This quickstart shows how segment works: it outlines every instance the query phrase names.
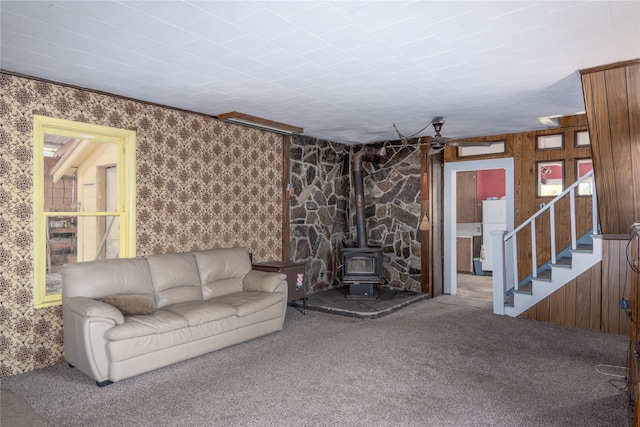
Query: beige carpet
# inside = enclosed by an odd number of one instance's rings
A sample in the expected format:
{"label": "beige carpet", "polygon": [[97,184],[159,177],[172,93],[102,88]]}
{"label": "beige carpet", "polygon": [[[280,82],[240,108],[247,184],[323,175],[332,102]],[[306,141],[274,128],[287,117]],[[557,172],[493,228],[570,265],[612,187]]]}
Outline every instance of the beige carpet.
{"label": "beige carpet", "polygon": [[392,426],[623,426],[627,424],[627,396],[623,390],[624,380],[610,375],[624,372],[628,339],[621,336],[493,315],[490,310],[473,306],[477,303],[456,295],[421,301],[379,319],[361,319],[311,311],[306,314],[289,307],[283,331],[100,388],[89,378],[64,364],[1,379],[1,387],[24,399],[53,426]]}
{"label": "beige carpet", "polygon": [[47,427],[51,425],[43,418],[34,411],[32,409],[23,398],[19,397],[9,390],[2,388],[0,396],[0,427]]}

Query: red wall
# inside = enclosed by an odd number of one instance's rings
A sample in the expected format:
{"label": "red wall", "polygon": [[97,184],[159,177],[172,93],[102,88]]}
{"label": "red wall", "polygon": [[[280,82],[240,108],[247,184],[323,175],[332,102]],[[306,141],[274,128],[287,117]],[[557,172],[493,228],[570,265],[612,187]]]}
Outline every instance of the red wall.
{"label": "red wall", "polygon": [[478,201],[485,200],[491,197],[495,197],[500,198],[506,196],[505,174],[506,176],[505,169],[494,169],[490,170],[477,170],[477,191]]}

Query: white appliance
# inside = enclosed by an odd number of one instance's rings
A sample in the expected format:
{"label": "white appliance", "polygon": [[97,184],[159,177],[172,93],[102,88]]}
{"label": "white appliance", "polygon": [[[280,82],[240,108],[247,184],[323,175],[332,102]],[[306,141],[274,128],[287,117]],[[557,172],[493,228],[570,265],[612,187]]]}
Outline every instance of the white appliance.
{"label": "white appliance", "polygon": [[506,199],[500,199],[498,200],[486,200],[482,201],[482,245],[481,258],[483,271],[492,271],[493,267],[493,262],[492,258],[493,252],[491,231],[496,230],[506,230]]}

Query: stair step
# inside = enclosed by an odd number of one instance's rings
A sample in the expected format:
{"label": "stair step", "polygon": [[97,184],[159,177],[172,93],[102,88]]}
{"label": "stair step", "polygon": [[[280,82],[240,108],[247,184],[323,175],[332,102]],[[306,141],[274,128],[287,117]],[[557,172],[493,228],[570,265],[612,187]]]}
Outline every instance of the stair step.
{"label": "stair step", "polygon": [[552,272],[550,268],[546,268],[538,273],[536,278],[542,280],[548,280],[550,281],[552,276]]}
{"label": "stair step", "polygon": [[514,297],[513,293],[506,295],[505,304],[504,302],[505,307],[509,307],[513,308],[514,306]]}
{"label": "stair step", "polygon": [[556,260],[556,264],[553,265],[555,266],[564,267],[568,267],[570,268],[572,264],[572,258],[570,257],[562,257]]}
{"label": "stair step", "polygon": [[576,249],[572,249],[571,252],[593,252],[593,245],[591,244],[578,244],[576,247]]}
{"label": "stair step", "polygon": [[523,285],[519,285],[517,290],[515,289],[512,291],[515,293],[525,294],[532,295],[533,287],[533,282],[529,281]]}

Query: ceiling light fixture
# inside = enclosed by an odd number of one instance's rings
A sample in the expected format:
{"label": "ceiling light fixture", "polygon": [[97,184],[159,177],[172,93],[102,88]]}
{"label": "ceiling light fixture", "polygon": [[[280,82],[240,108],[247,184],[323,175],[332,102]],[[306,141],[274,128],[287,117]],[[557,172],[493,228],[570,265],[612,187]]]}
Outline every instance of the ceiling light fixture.
{"label": "ceiling light fixture", "polygon": [[231,112],[218,115],[218,119],[225,122],[237,124],[259,129],[270,131],[284,135],[299,134],[303,132],[303,128],[261,118],[238,112]]}
{"label": "ceiling light fixture", "polygon": [[550,128],[556,128],[560,127],[560,121],[562,116],[554,115],[556,116],[548,116],[538,117],[537,120],[544,125]]}

